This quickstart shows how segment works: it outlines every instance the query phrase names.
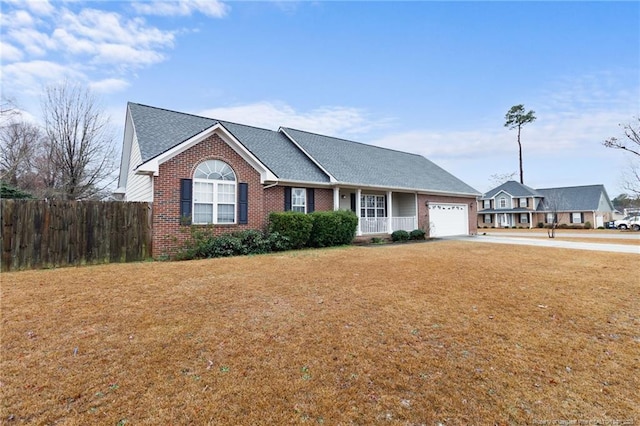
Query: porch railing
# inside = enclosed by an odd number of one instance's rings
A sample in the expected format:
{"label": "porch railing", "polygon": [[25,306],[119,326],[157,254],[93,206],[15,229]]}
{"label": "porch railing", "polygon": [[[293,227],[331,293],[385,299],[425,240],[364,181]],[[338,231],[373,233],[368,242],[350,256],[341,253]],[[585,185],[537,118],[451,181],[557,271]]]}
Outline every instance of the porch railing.
{"label": "porch railing", "polygon": [[360,217],[360,231],[364,234],[373,234],[386,233],[388,232],[387,225],[387,217],[379,218],[364,218]]}
{"label": "porch railing", "polygon": [[411,231],[417,228],[416,217],[412,216],[410,217],[392,217],[392,231],[401,230]]}
{"label": "porch railing", "polygon": [[[362,234],[373,234],[388,233],[388,217],[376,218],[364,218],[360,217],[360,230]],[[415,215],[410,217],[392,217],[391,220],[392,231],[401,230],[411,231],[417,228]]]}

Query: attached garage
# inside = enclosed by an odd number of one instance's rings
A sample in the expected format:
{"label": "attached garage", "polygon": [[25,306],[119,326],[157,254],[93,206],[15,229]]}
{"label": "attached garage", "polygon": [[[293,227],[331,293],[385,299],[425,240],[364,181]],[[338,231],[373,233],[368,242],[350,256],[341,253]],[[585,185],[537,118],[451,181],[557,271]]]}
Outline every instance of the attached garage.
{"label": "attached garage", "polygon": [[468,204],[444,203],[430,203],[428,206],[429,215],[430,237],[440,237],[460,235],[469,235],[469,227]]}

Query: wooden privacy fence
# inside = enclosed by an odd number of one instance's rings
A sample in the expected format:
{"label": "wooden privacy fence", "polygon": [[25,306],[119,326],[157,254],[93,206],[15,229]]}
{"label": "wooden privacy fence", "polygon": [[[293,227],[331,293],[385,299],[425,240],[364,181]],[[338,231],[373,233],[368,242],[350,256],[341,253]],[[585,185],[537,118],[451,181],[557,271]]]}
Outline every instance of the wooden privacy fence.
{"label": "wooden privacy fence", "polygon": [[1,242],[2,250],[1,271],[44,268],[71,265],[137,261],[151,257],[151,203],[133,202],[68,201],[50,200],[23,200],[1,199],[0,203],[2,219]]}

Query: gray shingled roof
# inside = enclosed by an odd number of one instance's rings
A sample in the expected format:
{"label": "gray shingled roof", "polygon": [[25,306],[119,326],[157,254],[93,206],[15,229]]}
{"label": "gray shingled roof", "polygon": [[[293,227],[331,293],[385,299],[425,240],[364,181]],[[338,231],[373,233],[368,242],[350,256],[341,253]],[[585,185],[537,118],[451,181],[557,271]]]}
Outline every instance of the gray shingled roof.
{"label": "gray shingled roof", "polygon": [[138,104],[129,102],[128,107],[131,115],[139,145],[143,163],[198,134],[217,123],[216,120]]}
{"label": "gray shingled roof", "polygon": [[503,191],[512,196],[513,197],[518,197],[522,198],[529,197],[542,197],[542,194],[531,188],[527,186],[516,181],[511,180],[504,183],[484,194],[481,199],[488,199],[492,198],[500,192]]}
{"label": "gray shingled roof", "polygon": [[150,160],[218,123],[225,128],[281,180],[288,181],[327,183],[330,179],[313,161],[317,163],[341,183],[370,186],[474,195],[479,195],[476,190],[422,156],[287,128],[282,129],[314,159],[312,160],[281,132],[212,119],[129,102],[129,108],[144,163]]}
{"label": "gray shingled roof", "polygon": [[286,180],[312,182],[329,182],[329,177],[316,166],[309,158],[290,142],[288,138],[279,132],[167,110],[133,103],[128,103],[131,113],[142,156],[142,161],[146,162],[218,123],[222,125],[280,179]]}
{"label": "gray shingled roof", "polygon": [[478,191],[420,155],[403,152],[288,128],[282,128],[285,132],[329,173],[338,181],[342,183],[391,188],[403,188],[411,190],[438,191],[463,194],[478,195]]}
{"label": "gray shingled roof", "polygon": [[219,121],[223,126],[277,176],[281,179],[306,182],[320,182],[325,183],[329,182],[330,178],[302,152],[290,142],[288,138],[280,132],[227,122]]}
{"label": "gray shingled roof", "polygon": [[[603,185],[597,185],[579,186],[573,187],[551,188],[540,189],[536,190],[545,198],[538,208],[539,211],[553,210],[562,211],[601,211],[600,204],[602,195],[604,194],[606,203],[612,211],[613,207],[610,201]],[[556,206],[550,205],[557,202]]]}

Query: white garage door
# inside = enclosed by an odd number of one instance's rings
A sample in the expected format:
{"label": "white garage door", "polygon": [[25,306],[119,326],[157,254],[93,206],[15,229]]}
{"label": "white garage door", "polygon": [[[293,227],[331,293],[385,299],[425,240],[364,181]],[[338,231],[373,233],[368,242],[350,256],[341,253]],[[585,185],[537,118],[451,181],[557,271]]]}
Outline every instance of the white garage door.
{"label": "white garage door", "polygon": [[468,218],[468,205],[464,204],[433,203],[429,205],[430,237],[439,237],[459,235],[466,235],[469,233]]}

